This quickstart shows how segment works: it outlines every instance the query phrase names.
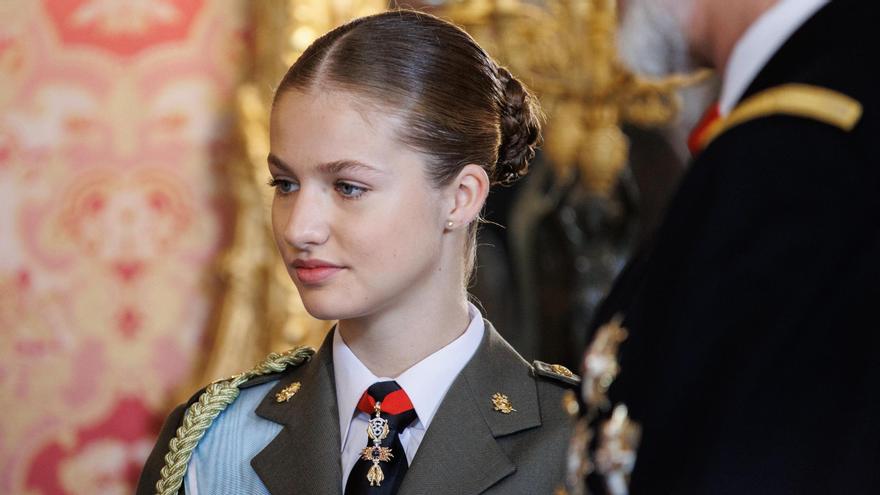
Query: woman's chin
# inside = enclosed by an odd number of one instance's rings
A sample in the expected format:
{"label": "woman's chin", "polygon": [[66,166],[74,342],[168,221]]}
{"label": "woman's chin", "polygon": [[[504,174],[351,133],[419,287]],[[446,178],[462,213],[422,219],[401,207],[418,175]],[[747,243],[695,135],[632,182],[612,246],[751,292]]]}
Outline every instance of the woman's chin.
{"label": "woman's chin", "polygon": [[302,299],[306,311],[314,318],[319,320],[330,321],[342,320],[351,318],[355,315],[359,314],[356,309],[350,307],[350,301],[337,301],[327,300],[323,298],[314,298],[306,297]]}
{"label": "woman's chin", "polygon": [[328,321],[332,321],[340,319],[338,316],[339,312],[335,311],[330,308],[325,308],[320,306],[316,307],[305,304],[306,311],[314,318],[319,320]]}

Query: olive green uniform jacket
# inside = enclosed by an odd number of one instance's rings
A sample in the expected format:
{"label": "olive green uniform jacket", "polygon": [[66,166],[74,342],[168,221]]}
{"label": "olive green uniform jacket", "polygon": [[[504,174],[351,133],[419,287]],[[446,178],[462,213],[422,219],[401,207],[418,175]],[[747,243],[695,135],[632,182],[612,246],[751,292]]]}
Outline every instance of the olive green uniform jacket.
{"label": "olive green uniform jacket", "polygon": [[[431,494],[551,494],[562,484],[572,424],[566,405],[568,390],[576,387],[579,379],[553,373],[542,362],[532,366],[520,357],[487,321],[484,337],[475,354],[451,385],[421,443],[399,491],[400,495]],[[250,460],[250,465],[272,495],[342,494],[339,427],[334,380],[331,332],[310,362],[269,377],[259,377],[246,385],[278,380],[254,412],[260,417],[283,426],[277,436]],[[141,475],[137,491],[139,495],[153,493],[169,443],[181,421],[185,409],[182,404],[169,416]],[[277,402],[276,393],[294,382],[301,382],[301,390],[287,402]],[[515,411],[507,413],[497,410],[491,396],[497,393],[505,394]]]}

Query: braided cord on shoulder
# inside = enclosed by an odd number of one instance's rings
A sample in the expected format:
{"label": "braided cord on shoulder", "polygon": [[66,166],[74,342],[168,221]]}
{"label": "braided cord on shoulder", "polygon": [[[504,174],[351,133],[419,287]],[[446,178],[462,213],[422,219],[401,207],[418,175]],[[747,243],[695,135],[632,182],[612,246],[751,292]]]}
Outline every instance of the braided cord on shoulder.
{"label": "braided cord on shoulder", "polygon": [[301,346],[282,353],[271,353],[260,363],[250,370],[227,379],[214,382],[208,386],[197,402],[191,405],[185,412],[181,426],[177,429],[175,438],[169,442],[169,450],[165,457],[165,464],[161,471],[161,478],[156,484],[156,495],[174,495],[179,491],[190,459],[198,443],[217,416],[238,397],[240,385],[257,376],[284,371],[288,367],[297,366],[309,360],[315,352],[313,348]]}

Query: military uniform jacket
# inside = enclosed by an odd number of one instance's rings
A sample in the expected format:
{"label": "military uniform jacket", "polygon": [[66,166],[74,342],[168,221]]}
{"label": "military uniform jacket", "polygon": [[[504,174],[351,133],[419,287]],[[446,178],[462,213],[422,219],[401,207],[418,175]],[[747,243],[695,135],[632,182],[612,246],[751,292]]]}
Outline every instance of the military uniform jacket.
{"label": "military uniform jacket", "polygon": [[621,373],[609,390],[612,404],[627,404],[631,417],[642,426],[642,438],[630,484],[631,494],[880,494],[880,336],[877,307],[880,302],[880,80],[876,66],[880,60],[877,32],[880,21],[877,1],[833,0],[798,29],[764,67],[740,102],[791,82],[830,89],[858,102],[863,113],[850,131],[808,116],[773,113],[758,116],[724,131],[699,154],[684,177],[650,249],[641,254],[622,275],[603,306],[597,326],[621,313],[630,335],[620,348]]}
{"label": "military uniform jacket", "polygon": [[[478,350],[450,387],[422,441],[400,488],[400,495],[431,494],[552,493],[562,482],[572,424],[563,402],[565,392],[576,386],[577,381],[528,364],[509,346],[487,321],[486,330]],[[254,383],[263,384],[271,378],[275,383],[256,408],[256,415],[281,427],[279,433],[252,459],[244,461],[237,469],[254,470],[271,495],[341,494],[340,439],[332,357],[332,335],[329,335],[311,361],[273,377],[256,379]],[[184,412],[181,405],[170,415],[144,468],[138,487],[137,494],[152,494],[170,442]],[[506,394],[515,411],[507,414],[495,410],[491,397],[496,393]],[[301,382],[301,390],[287,402],[278,402],[275,394],[294,382]]]}

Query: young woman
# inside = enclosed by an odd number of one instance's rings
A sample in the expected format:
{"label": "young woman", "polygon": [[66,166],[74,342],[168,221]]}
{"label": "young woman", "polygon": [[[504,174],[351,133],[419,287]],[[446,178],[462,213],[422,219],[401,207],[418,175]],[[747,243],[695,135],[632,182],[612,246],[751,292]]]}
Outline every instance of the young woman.
{"label": "young woman", "polygon": [[552,493],[562,481],[570,426],[562,395],[578,381],[564,368],[524,362],[469,302],[466,289],[474,263],[476,226],[491,184],[509,182],[525,174],[540,134],[537,101],[507,70],[497,65],[465,32],[433,16],[409,11],[394,11],[355,20],[320,37],[292,66],[278,87],[271,117],[269,170],[275,193],[271,219],[278,248],[308,312],[317,318],[339,321],[316,354],[302,350],[272,356],[250,373],[210,385],[184,416],[182,406],[171,415],[141,477],[139,493],[176,493],[181,484],[188,494],[251,493],[291,494],[496,493]]}

